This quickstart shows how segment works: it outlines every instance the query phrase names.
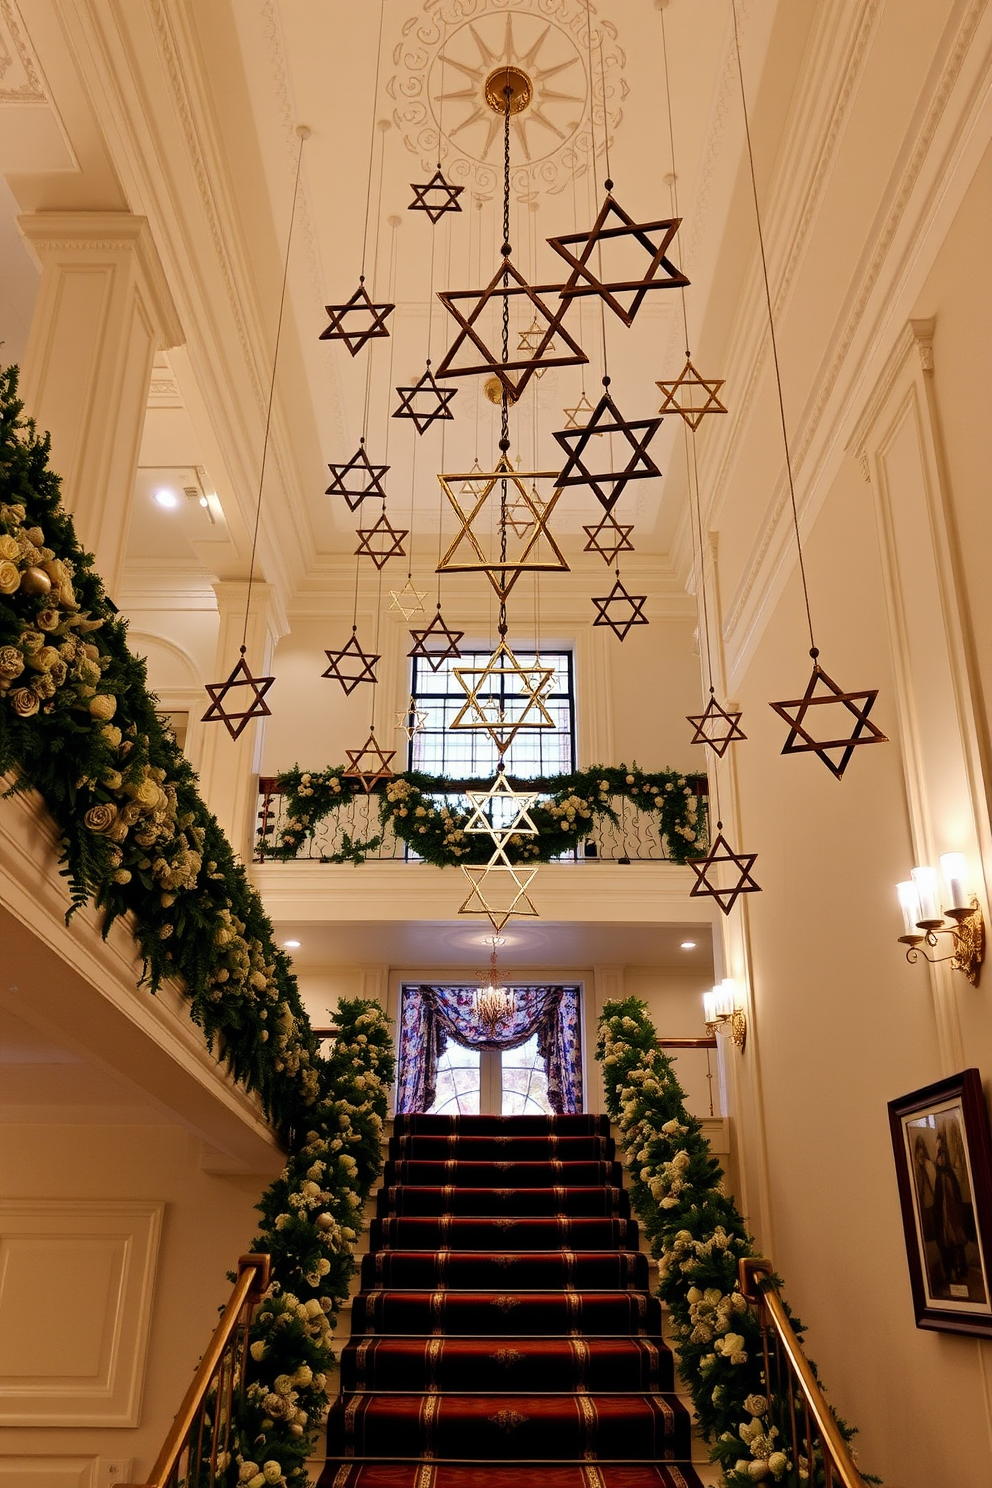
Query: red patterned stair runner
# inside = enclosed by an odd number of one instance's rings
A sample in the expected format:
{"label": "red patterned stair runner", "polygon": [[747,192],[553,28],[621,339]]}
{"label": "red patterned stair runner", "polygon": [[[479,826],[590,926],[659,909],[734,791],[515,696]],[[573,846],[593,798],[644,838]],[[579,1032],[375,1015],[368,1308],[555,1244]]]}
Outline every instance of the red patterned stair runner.
{"label": "red patterned stair runner", "polygon": [[701,1488],[690,1462],[690,1420],[673,1391],[673,1357],[662,1340],[660,1305],[652,1295],[606,1117],[497,1117],[398,1116],[352,1318],[352,1335],[341,1356],[342,1390],[328,1421],[328,1460],[318,1488]]}

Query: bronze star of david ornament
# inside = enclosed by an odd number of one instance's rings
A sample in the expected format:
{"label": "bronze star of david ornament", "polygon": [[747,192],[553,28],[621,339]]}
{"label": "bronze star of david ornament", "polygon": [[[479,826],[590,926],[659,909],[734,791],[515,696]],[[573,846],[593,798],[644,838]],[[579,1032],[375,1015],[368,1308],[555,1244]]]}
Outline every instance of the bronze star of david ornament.
{"label": "bronze star of david ornament", "polygon": [[[548,239],[549,245],[570,265],[572,272],[560,292],[565,305],[575,296],[596,294],[629,328],[649,290],[688,286],[689,281],[665,254],[682,220],[677,218],[639,224],[608,194],[591,231]],[[595,252],[597,268],[600,262],[600,246],[622,238],[630,238],[645,250],[649,258],[648,266],[640,279],[602,280],[589,264]],[[618,295],[630,295],[629,304],[623,305]],[[607,225],[613,217],[620,225]],[[571,251],[573,246],[580,250],[577,255]]]}
{"label": "bronze star of david ornament", "polygon": [[[649,623],[642,610],[648,596],[633,596],[628,593],[617,572],[616,580],[610,594],[604,597],[593,597],[592,602],[598,611],[592,626],[605,626],[611,629],[620,641],[624,640],[633,626]],[[615,615],[610,613],[613,606],[619,607],[619,613]]]}
{"label": "bronze star of david ornament", "polygon": [[462,655],[457,644],[464,638],[464,633],[451,630],[445,623],[442,617],[440,605],[438,605],[437,612],[429,625],[421,630],[411,629],[410,634],[415,644],[407,654],[409,658],[418,657],[425,659],[433,671],[437,671],[445,660],[458,658]]}
{"label": "bronze star of david ornament", "polygon": [[396,390],[400,397],[400,404],[391,417],[410,419],[420,436],[436,421],[454,419],[450,404],[458,390],[454,388],[441,388],[435,378],[428,358],[425,372],[414,386],[397,386]]}
{"label": "bronze star of david ornament", "polygon": [[[844,693],[818,664],[816,648],[812,648],[813,670],[802,698],[770,703],[772,709],[790,725],[790,732],[781,752],[785,754],[808,752],[817,754],[836,778],[841,779],[857,746],[889,741],[868,716],[878,695],[878,689]],[[838,706],[855,721],[851,734],[821,740],[815,739],[806,725],[807,715],[812,708]],[[839,758],[833,759],[828,751],[839,752]],[[825,690],[817,695],[817,687]]]}
{"label": "bronze star of david ornament", "polygon": [[347,696],[362,682],[376,683],[374,667],[381,657],[377,654],[364,653],[357,639],[357,628],[352,626],[352,635],[344,647],[337,651],[324,650],[330,666],[321,674],[322,678],[337,680]]}
{"label": "bronze star of david ornament", "polygon": [[659,411],[662,416],[669,412],[679,414],[694,432],[704,418],[708,414],[728,412],[718,394],[726,379],[703,379],[688,358],[678,378],[658,381],[657,385],[663,396],[663,401]]}
{"label": "bronze star of david ornament", "polygon": [[[591,489],[606,511],[610,511],[629,482],[636,479],[660,477],[661,472],[647,453],[647,448],[662,422],[660,415],[637,421],[625,420],[606,390],[586,425],[582,429],[555,431],[553,436],[569,457],[555,484],[561,487],[584,485]],[[621,469],[592,470],[586,451],[596,433],[623,436],[628,450],[627,463]],[[613,443],[612,438],[605,453],[607,468],[613,463]]]}
{"label": "bronze star of david ornament", "polygon": [[355,551],[355,556],[368,556],[380,571],[391,557],[405,556],[402,540],[409,535],[409,530],[393,529],[383,510],[373,527],[366,529],[359,528],[356,534],[360,539],[359,547]]}
{"label": "bronze star of david ornament", "polygon": [[346,463],[334,463],[327,465],[333,479],[325,494],[330,495],[343,495],[350,511],[355,511],[366,497],[373,496],[386,500],[386,493],[382,483],[390,467],[386,465],[375,465],[369,460],[363,436],[356,454]]}
{"label": "bronze star of david ornament", "polygon": [[[353,357],[371,339],[390,336],[385,322],[396,306],[388,303],[374,304],[365,287],[365,278],[361,276],[358,289],[346,304],[325,306],[331,324],[321,333],[319,339],[342,340]],[[353,328],[345,325],[349,317],[354,317],[357,323]]]}
{"label": "bronze star of david ornament", "polygon": [[511,916],[538,917],[538,913],[527,893],[537,871],[536,867],[524,867],[492,862],[484,866],[462,865],[462,872],[472,885],[471,891],[457,912],[461,915],[485,915],[498,935]]}
{"label": "bronze star of david ornament", "polygon": [[418,733],[423,731],[428,718],[428,712],[417,707],[417,699],[411,694],[406,708],[397,713],[396,717],[395,730],[405,733],[409,741]]}
{"label": "bronze star of david ornament", "polygon": [[606,512],[598,524],[583,525],[583,530],[587,535],[588,540],[582,551],[597,552],[609,566],[614,566],[619,554],[626,551],[634,551],[634,546],[630,539],[630,534],[633,530],[633,525],[618,524],[611,512]]}
{"label": "bronze star of david ornament", "polygon": [[[504,453],[493,471],[480,476],[471,473],[439,473],[438,480],[460,522],[460,529],[436,568],[438,572],[484,572],[501,601],[505,600],[522,572],[568,572],[568,563],[546,524],[562,492],[556,486],[545,503],[535,497],[535,481],[555,478],[551,472],[516,471]],[[498,504],[494,533],[480,534],[475,525],[491,499]],[[517,510],[513,525],[506,515],[512,505]],[[503,538],[512,530],[515,543],[504,545]],[[551,553],[544,557],[540,545],[543,537]],[[529,516],[525,531],[520,531],[522,514]]]}
{"label": "bronze star of david ornament", "polygon": [[[275,681],[274,677],[253,677],[245,660],[246,647],[241,645],[239,659],[229,676],[222,682],[206,685],[205,689],[211,701],[207,711],[200,721],[204,723],[223,722],[232,739],[236,740],[252,720],[271,715],[271,710],[263,699]],[[243,710],[237,711],[225,707],[229,693],[244,688],[250,691],[251,699]]]}
{"label": "bronze star of david ornament", "polygon": [[390,766],[391,760],[395,757],[396,751],[384,751],[379,745],[374,734],[371,730],[368,738],[360,750],[345,750],[350,764],[342,772],[343,776],[359,780],[368,795],[378,782],[392,778],[394,773]]}
{"label": "bronze star of david ornament", "polygon": [[439,166],[429,182],[422,184],[411,183],[411,189],[415,192],[414,200],[407,209],[424,211],[434,226],[443,215],[449,212],[461,212],[461,206],[457,198],[464,192],[464,187],[451,185],[447,182]]}
{"label": "bronze star of david ornament", "polygon": [[[554,312],[545,303],[541,296],[558,292],[558,286],[530,286],[507,257],[485,290],[443,291],[437,295],[461,328],[438,368],[438,375],[448,377],[494,374],[509,397],[517,400],[535,372],[546,367],[585,364],[589,358],[561,325],[567,306],[566,300]],[[506,361],[489,347],[477,323],[491,301],[509,302],[523,296],[532,306],[539,333],[534,332],[535,348]],[[561,350],[552,354],[551,349],[556,335],[562,344]],[[463,301],[476,302],[466,314],[460,307]],[[463,354],[469,358],[468,364],[456,365]]]}
{"label": "bronze star of david ornament", "polygon": [[[734,853],[723,834],[723,823],[718,821],[716,837],[704,858],[688,860],[688,865],[696,875],[696,881],[690,891],[690,897],[712,897],[724,914],[729,915],[737,899],[742,894],[762,891],[754,879],[752,871],[757,855],[753,853]],[[712,874],[718,879],[723,876],[719,870],[733,864],[733,874],[728,873],[727,878],[734,877],[734,881],[723,887],[713,881]]]}
{"label": "bronze star of david ornament", "polygon": [[424,601],[427,597],[427,591],[422,591],[412,582],[412,577],[408,576],[407,581],[400,590],[390,590],[391,602],[389,608],[402,614],[404,619],[408,619],[416,613],[423,613],[425,609]]}
{"label": "bronze star of david ornament", "polygon": [[510,835],[537,836],[539,831],[528,814],[539,798],[539,792],[515,792],[501,768],[492,786],[484,792],[470,790],[465,793],[473,809],[462,830],[467,833],[488,835],[500,851]]}
{"label": "bronze star of david ornament", "polygon": [[707,707],[700,715],[688,715],[686,720],[695,726],[691,743],[701,743],[711,748],[718,757],[722,758],[731,743],[745,741],[747,737],[740,728],[741,712],[727,710],[717,703],[712,687]]}
{"label": "bronze star of david ornament", "polygon": [[[461,666],[452,668],[453,675],[466,694],[466,702],[449,725],[450,730],[481,730],[487,732],[502,758],[519,731],[555,727],[555,721],[545,705],[544,699],[553,682],[556,668],[543,666],[539,660],[528,666],[519,662],[505,640],[501,641],[484,666]],[[507,687],[507,678],[521,690],[513,694]]]}

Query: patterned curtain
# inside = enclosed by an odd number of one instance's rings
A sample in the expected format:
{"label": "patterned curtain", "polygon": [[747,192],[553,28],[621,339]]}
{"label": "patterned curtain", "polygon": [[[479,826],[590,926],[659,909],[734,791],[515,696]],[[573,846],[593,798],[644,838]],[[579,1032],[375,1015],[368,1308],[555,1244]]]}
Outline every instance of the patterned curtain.
{"label": "patterned curtain", "polygon": [[504,1031],[495,1039],[487,1039],[472,1013],[473,986],[408,986],[403,989],[399,1049],[398,1112],[423,1112],[429,1110],[435,1099],[438,1060],[444,1052],[449,1037],[464,1047],[483,1049],[512,1049],[525,1044],[536,1032],[538,1052],[545,1064],[551,1108],[561,1115],[582,1112],[582,1094],[578,988],[573,986],[515,986],[516,1011],[503,1025]]}

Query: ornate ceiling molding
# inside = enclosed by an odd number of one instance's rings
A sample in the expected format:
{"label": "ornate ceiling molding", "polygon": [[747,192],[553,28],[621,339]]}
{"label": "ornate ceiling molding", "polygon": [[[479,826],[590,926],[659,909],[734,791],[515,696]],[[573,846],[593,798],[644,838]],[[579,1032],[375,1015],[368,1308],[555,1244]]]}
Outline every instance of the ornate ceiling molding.
{"label": "ornate ceiling molding", "polygon": [[40,66],[29,41],[27,33],[13,0],[0,0],[0,104],[47,103],[49,99]]}

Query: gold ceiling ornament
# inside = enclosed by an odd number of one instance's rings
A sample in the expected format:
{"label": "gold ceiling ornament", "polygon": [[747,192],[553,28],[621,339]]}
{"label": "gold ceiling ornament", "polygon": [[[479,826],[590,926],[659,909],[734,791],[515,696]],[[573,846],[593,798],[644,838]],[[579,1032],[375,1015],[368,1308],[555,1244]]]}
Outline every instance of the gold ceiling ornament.
{"label": "gold ceiling ornament", "polygon": [[[785,754],[805,752],[815,753],[838,780],[842,778],[856,747],[875,743],[888,742],[887,738],[868,716],[878,695],[878,689],[850,692],[843,692],[819,665],[817,648],[812,646],[813,670],[802,698],[770,703],[771,708],[790,725],[790,732],[781,752]],[[821,740],[815,739],[806,725],[807,715],[812,708],[839,706],[847,716],[854,719],[854,728],[849,734]],[[832,758],[830,753],[838,751],[839,758]],[[825,689],[818,694],[817,687]]]}
{"label": "gold ceiling ornament", "polygon": [[395,756],[396,750],[384,751],[378,743],[372,729],[369,735],[361,750],[345,750],[350,764],[342,772],[343,776],[359,780],[366,793],[370,793],[378,782],[392,778],[394,773],[389,764]]}
{"label": "gold ceiling ornament", "polygon": [[383,511],[374,525],[367,529],[359,528],[356,534],[360,540],[359,546],[355,551],[355,556],[368,556],[380,571],[390,558],[407,556],[402,541],[409,534],[409,530],[394,529]]}
{"label": "gold ceiling ornament", "polygon": [[427,722],[428,712],[418,707],[416,697],[411,693],[406,708],[396,714],[395,731],[404,732],[411,742],[417,733],[422,732]]}
{"label": "gold ceiling ornament", "polygon": [[[390,303],[374,304],[365,287],[365,276],[361,275],[357,291],[345,304],[324,306],[331,322],[318,339],[343,340],[353,358],[369,340],[391,335],[385,323],[396,306]],[[347,325],[350,317],[355,324]]]}
{"label": "gold ceiling ornament", "polygon": [[459,915],[485,915],[498,935],[510,918],[515,916],[538,917],[538,912],[527,892],[537,873],[537,867],[531,866],[525,867],[492,861],[484,866],[461,865],[462,872],[473,887],[458,911]]}
{"label": "gold ceiling ornament", "polygon": [[459,658],[461,654],[458,644],[464,637],[464,632],[457,632],[447,626],[442,617],[440,602],[438,603],[437,612],[428,626],[421,630],[413,629],[409,632],[415,644],[407,654],[411,658],[417,657],[425,659],[435,673],[445,660]]}
{"label": "gold ceiling ornament", "polygon": [[726,379],[704,379],[693,365],[689,358],[677,378],[659,381],[655,383],[664,397],[658,413],[662,415],[673,413],[680,415],[694,432],[706,415],[716,413],[726,413],[727,409],[718,395]]}
{"label": "gold ceiling ornament", "polygon": [[364,435],[355,454],[348,462],[329,463],[328,467],[332,478],[325,495],[343,495],[350,511],[355,511],[366,497],[376,497],[386,500],[386,492],[382,483],[390,467],[386,464],[378,465],[370,462],[365,446]]}
{"label": "gold ceiling ornament", "polygon": [[340,683],[347,696],[362,682],[376,684],[375,666],[380,659],[380,654],[364,653],[357,638],[357,627],[353,624],[351,637],[343,648],[337,651],[324,650],[330,666],[321,674],[322,678],[335,680]]}
{"label": "gold ceiling ornament", "polygon": [[[549,245],[570,265],[572,272],[559,291],[566,306],[573,297],[596,294],[629,328],[649,290],[686,287],[690,282],[667,256],[667,251],[680,225],[681,218],[674,218],[639,224],[619,205],[611,194],[612,182],[608,182],[606,199],[591,230],[548,239]],[[640,279],[604,279],[602,245],[624,238],[631,239],[648,253],[649,263]],[[631,296],[626,306],[619,298],[620,294]],[[607,225],[614,217],[620,225]],[[590,265],[594,258],[597,272]],[[577,255],[571,251],[573,246],[579,250]]]}
{"label": "gold ceiling ornament", "polygon": [[491,937],[490,965],[486,971],[479,973],[482,984],[473,991],[472,1010],[488,1039],[495,1039],[502,1023],[516,1012],[516,1004],[514,988],[500,985],[497,957],[498,945],[504,943],[503,938],[497,933]]}
{"label": "gold ceiling ornament", "polygon": [[511,116],[519,114],[529,107],[533,98],[533,83],[527,73],[517,66],[503,65],[493,70],[486,78],[484,92],[486,102],[490,109],[502,117],[508,111]]}
{"label": "gold ceiling ornament", "polygon": [[[546,502],[535,501],[534,483],[539,480],[555,480],[554,472],[516,471],[504,452],[494,471],[478,475],[474,473],[440,473],[437,478],[460,522],[460,529],[437,566],[437,572],[484,572],[500,600],[504,601],[522,572],[567,572],[570,567],[546,524],[562,492],[555,487]],[[473,526],[495,492],[501,513],[509,507],[510,487],[513,491],[512,502],[518,513],[529,513],[531,520],[525,533],[519,534],[514,527],[514,543],[503,546],[510,521],[496,521],[497,531],[481,540]],[[538,550],[543,537],[551,552],[545,559]],[[483,545],[484,541],[496,550],[489,555]]]}
{"label": "gold ceiling ornament", "polygon": [[488,400],[495,405],[500,406],[505,394],[509,406],[513,406],[517,401],[517,395],[506,391],[498,376],[493,375],[488,378],[483,385],[483,390]]}
{"label": "gold ceiling ornament", "polygon": [[618,524],[611,512],[605,512],[598,524],[583,525],[583,530],[587,535],[588,540],[582,551],[598,553],[610,567],[614,565],[620,553],[627,551],[634,551],[634,546],[630,539],[630,533],[634,530],[632,524]]}
{"label": "gold ceiling ornament", "polygon": [[[615,583],[609,595],[602,597],[593,597],[592,602],[598,612],[592,626],[604,626],[610,628],[620,641],[624,640],[632,627],[649,623],[643,611],[648,595],[639,596],[628,594],[617,569]],[[613,614],[614,606],[619,612]]]}
{"label": "gold ceiling ornament", "polygon": [[[704,858],[689,860],[688,865],[696,876],[696,881],[690,891],[690,897],[712,897],[724,914],[729,915],[738,897],[745,893],[760,892],[761,888],[754,879],[752,871],[757,855],[753,853],[734,853],[723,833],[723,822],[717,821],[717,834]],[[721,871],[726,868],[732,865],[733,872],[725,874]]]}
{"label": "gold ceiling ornament", "polygon": [[711,748],[718,757],[722,758],[731,743],[745,741],[747,737],[740,728],[741,711],[727,710],[717,702],[714,691],[711,686],[709,702],[701,715],[687,715],[687,721],[694,725],[694,734],[690,742],[704,744]]}
{"label": "gold ceiling ornament", "polygon": [[[502,758],[518,731],[557,727],[544,702],[555,675],[554,666],[544,666],[538,661],[528,667],[520,663],[502,637],[498,646],[482,667],[456,666],[452,668],[453,675],[466,694],[466,702],[449,725],[451,730],[482,730],[488,733]],[[514,694],[507,691],[507,679],[520,690]]]}
{"label": "gold ceiling ornament", "polygon": [[[200,722],[223,722],[232,739],[236,740],[251,721],[271,715],[271,710],[263,699],[275,681],[274,677],[253,677],[245,660],[246,646],[241,644],[239,659],[229,676],[222,683],[206,684],[205,689],[211,701],[207,711]],[[249,690],[251,698],[246,707],[240,711],[231,710],[225,707],[229,694],[243,688]]]}
{"label": "gold ceiling ornament", "polygon": [[[540,833],[528,814],[539,798],[539,792],[514,791],[504,771],[500,769],[492,786],[485,792],[469,790],[465,792],[473,810],[462,829],[465,833],[489,835],[500,853],[506,841],[511,835],[536,836]],[[502,818],[498,822],[493,819],[497,814]]]}
{"label": "gold ceiling ornament", "polygon": [[413,614],[425,612],[424,601],[427,597],[428,592],[419,590],[412,580],[412,576],[408,575],[406,582],[402,588],[397,590],[390,590],[391,602],[389,608],[402,614],[405,619],[409,619]]}

